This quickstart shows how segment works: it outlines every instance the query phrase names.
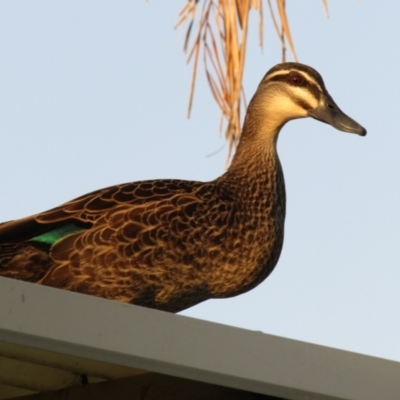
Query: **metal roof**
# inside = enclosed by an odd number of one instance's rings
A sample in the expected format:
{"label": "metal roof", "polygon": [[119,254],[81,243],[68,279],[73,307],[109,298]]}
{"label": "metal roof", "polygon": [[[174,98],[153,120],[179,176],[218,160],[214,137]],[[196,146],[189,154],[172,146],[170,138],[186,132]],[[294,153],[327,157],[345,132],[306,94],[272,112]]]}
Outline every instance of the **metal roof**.
{"label": "metal roof", "polygon": [[[163,379],[169,379],[169,387],[192,384],[209,390],[239,390],[290,399],[338,399],[387,400],[400,398],[400,363],[261,333],[232,327],[47,287],[0,277],[0,399],[46,392],[66,388],[74,393],[81,388],[82,374],[87,375],[89,384],[84,387],[98,387],[100,397],[105,387],[117,389],[129,384],[144,389],[150,380],[162,386]],[[231,391],[227,398],[236,398]],[[214,397],[203,398],[226,398],[222,395]]]}

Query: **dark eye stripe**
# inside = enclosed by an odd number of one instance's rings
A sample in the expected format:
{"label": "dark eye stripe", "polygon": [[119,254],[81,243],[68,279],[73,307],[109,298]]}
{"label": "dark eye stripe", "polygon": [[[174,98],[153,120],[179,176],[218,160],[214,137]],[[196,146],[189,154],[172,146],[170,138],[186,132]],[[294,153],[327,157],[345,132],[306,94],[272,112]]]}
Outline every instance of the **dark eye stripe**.
{"label": "dark eye stripe", "polygon": [[265,76],[265,79],[269,75],[278,72],[301,72],[312,78],[320,87],[324,92],[325,86],[323,80],[321,76],[317,71],[310,67],[303,64],[287,62],[285,63],[279,64],[270,69]]}
{"label": "dark eye stripe", "polygon": [[[304,82],[300,85],[295,86],[298,87],[302,87],[308,90],[319,102],[320,98],[320,90],[317,85],[311,82],[302,75],[303,81]],[[273,82],[284,82],[290,84],[291,84],[289,78],[290,73],[288,71],[288,73],[276,75],[266,79],[264,83]]]}

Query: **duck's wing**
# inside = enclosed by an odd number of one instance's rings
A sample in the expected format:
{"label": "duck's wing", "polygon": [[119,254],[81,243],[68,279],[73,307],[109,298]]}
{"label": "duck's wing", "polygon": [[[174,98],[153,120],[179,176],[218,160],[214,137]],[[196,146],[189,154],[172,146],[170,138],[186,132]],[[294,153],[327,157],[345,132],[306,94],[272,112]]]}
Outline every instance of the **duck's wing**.
{"label": "duck's wing", "polygon": [[152,208],[160,202],[171,203],[172,206],[178,202],[192,201],[197,198],[196,189],[203,183],[192,181],[170,180],[156,180],[154,181],[143,181],[118,185],[92,192],[65,203],[50,210],[24,218],[0,224],[0,244],[25,242],[29,241],[40,242],[48,245],[52,245],[66,236],[78,231],[90,229],[95,222],[111,211],[116,210],[132,211],[136,208],[143,209],[143,206]]}
{"label": "duck's wing", "polygon": [[[117,263],[127,265],[128,256],[132,266],[137,265],[139,259],[141,265],[151,264],[151,252],[155,250],[157,241],[174,240],[168,233],[172,226],[182,229],[179,235],[184,235],[183,229],[190,229],[187,222],[207,195],[202,188],[204,184],[197,182],[169,180],[167,181],[145,181],[120,185],[96,191],[80,197],[48,211],[21,219],[0,224],[0,276],[9,277],[98,295],[103,297],[114,298],[119,289],[110,285],[109,293],[97,293],[85,285],[88,279],[95,280],[90,268],[103,271],[116,270]],[[79,266],[74,269],[74,262],[77,258]],[[179,245],[178,231],[175,244]]]}

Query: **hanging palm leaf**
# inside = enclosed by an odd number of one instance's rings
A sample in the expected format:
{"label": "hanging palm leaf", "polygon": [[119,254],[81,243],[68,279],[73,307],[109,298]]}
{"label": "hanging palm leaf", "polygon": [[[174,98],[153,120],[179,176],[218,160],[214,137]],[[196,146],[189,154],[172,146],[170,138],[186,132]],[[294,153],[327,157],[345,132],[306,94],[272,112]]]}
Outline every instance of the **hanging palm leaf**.
{"label": "hanging palm leaf", "polygon": [[[225,126],[225,135],[229,145],[228,161],[238,142],[240,133],[240,114],[241,106],[246,106],[242,84],[246,49],[249,18],[249,14],[252,9],[259,13],[259,45],[263,47],[263,0],[188,0],[179,15],[179,20],[176,27],[187,23],[187,31],[184,44],[184,50],[188,55],[187,62],[193,61],[193,68],[188,110],[188,118],[191,112],[200,54],[203,56],[205,72],[212,94],[221,111],[221,129]],[[271,0],[267,0],[271,17],[282,45],[282,60],[286,60],[286,40],[295,60],[297,59],[285,8],[285,0],[276,0],[276,12],[272,7]],[[278,14],[281,27],[279,27],[275,14]],[[327,0],[323,0],[324,6],[327,11]],[[192,32],[197,29],[196,33]]]}

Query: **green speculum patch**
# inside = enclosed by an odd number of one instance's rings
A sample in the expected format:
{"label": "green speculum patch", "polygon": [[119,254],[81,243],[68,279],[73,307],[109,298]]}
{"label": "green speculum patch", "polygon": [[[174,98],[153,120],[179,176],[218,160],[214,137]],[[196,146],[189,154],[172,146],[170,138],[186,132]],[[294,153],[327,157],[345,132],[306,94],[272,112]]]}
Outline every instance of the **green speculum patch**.
{"label": "green speculum patch", "polygon": [[54,244],[61,239],[70,234],[84,229],[73,224],[69,224],[62,227],[57,228],[45,233],[30,239],[32,241],[38,242],[50,245]]}

